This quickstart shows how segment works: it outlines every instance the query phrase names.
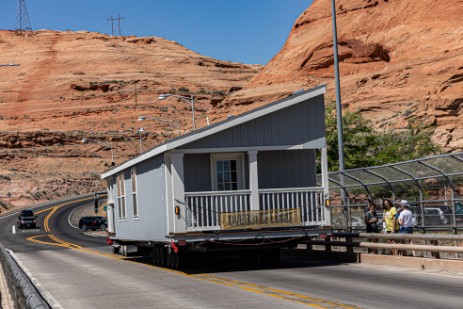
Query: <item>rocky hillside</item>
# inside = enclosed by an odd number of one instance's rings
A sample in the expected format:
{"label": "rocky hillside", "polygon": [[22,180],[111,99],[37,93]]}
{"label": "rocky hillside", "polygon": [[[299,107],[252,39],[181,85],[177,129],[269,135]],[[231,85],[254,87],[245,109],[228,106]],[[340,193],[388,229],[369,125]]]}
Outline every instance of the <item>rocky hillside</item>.
{"label": "rocky hillside", "polygon": [[[97,33],[75,32],[39,31],[33,34],[18,35],[10,31],[0,31],[0,64],[16,63],[20,66],[0,66],[0,209],[14,205],[25,205],[46,199],[94,191],[105,188],[98,175],[108,167],[111,161],[110,144],[114,149],[115,162],[120,162],[139,153],[139,141],[138,128],[144,127],[142,147],[146,149],[178,134],[175,128],[177,120],[183,134],[192,129],[191,108],[187,102],[171,98],[161,101],[157,99],[160,93],[172,93],[185,96],[195,95],[196,127],[206,126],[207,114],[231,92],[241,89],[260,70],[261,66],[221,61],[200,55],[175,42],[155,37],[144,38],[132,37],[113,37]],[[138,116],[158,117],[171,123],[173,127],[152,119],[139,122]],[[83,137],[97,142],[82,144]],[[217,116],[211,115],[209,121],[214,122]]]}
{"label": "rocky hillside", "polygon": [[[361,112],[365,118],[370,119],[377,129],[406,128],[408,119],[435,126],[434,140],[448,151],[463,151],[462,105],[463,101],[463,14],[463,0],[336,0],[342,104],[344,109]],[[283,97],[300,88],[307,89],[321,83],[328,83],[328,95],[335,100],[333,57],[331,1],[317,0],[297,19],[284,47],[244,89],[233,94],[222,103],[217,113],[231,113],[247,109],[250,103],[256,101],[262,104]]]}

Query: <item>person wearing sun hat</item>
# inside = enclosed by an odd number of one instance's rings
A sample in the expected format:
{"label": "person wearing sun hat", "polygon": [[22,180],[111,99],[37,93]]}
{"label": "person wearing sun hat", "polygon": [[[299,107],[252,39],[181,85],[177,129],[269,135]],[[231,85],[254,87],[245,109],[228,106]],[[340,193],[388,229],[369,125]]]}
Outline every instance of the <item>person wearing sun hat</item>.
{"label": "person wearing sun hat", "polygon": [[400,227],[399,233],[403,233],[412,234],[413,232],[413,215],[409,208],[410,204],[407,200],[400,200],[399,205],[402,210],[399,215],[398,220]]}

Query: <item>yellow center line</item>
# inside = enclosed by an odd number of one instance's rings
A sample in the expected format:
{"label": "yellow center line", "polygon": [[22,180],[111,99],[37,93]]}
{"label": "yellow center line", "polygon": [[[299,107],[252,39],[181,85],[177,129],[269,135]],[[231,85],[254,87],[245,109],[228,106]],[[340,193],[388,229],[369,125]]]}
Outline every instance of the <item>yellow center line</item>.
{"label": "yellow center line", "polygon": [[50,235],[46,234],[42,234],[44,235],[39,235],[33,236],[26,238],[28,241],[35,242],[35,243],[49,245],[62,247],[69,248],[69,246],[67,245],[54,242],[50,242],[36,239],[36,238],[47,237]]}
{"label": "yellow center line", "polygon": [[[48,234],[39,235],[26,238],[26,240],[37,243],[42,244],[58,246],[73,249],[78,249],[83,248],[75,244],[63,241],[51,233],[51,230],[49,226],[49,220],[54,213],[60,208],[74,203],[81,202],[93,199],[93,197],[87,197],[67,202],[41,210],[36,212],[36,214],[40,214],[49,211],[51,212],[45,217],[44,222],[44,229]],[[43,236],[47,236],[55,242],[47,242],[35,239],[41,237],[45,237]]]}

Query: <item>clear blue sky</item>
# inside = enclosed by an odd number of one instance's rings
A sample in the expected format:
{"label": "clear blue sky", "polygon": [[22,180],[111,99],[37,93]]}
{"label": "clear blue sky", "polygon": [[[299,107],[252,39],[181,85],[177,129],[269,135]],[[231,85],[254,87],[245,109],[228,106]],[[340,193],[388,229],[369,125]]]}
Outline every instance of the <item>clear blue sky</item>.
{"label": "clear blue sky", "polygon": [[[33,30],[45,29],[60,30],[85,30],[111,34],[111,22],[106,20],[111,16],[125,18],[121,23],[122,35],[157,36],[176,41],[186,47],[203,55],[223,60],[228,60],[251,64],[266,64],[283,46],[296,19],[311,4],[313,0],[130,0],[25,0],[31,24]],[[0,0],[0,29],[14,29],[16,25],[16,17],[19,0]]]}

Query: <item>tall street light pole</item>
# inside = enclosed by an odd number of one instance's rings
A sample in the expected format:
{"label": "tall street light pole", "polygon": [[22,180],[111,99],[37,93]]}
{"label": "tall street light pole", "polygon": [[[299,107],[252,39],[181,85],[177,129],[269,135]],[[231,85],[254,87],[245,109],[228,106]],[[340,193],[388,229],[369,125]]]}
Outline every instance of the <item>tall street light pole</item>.
{"label": "tall street light pole", "polygon": [[112,157],[111,165],[114,166],[115,164],[114,157],[114,153],[112,143],[108,143],[97,140],[90,139],[86,138],[83,138],[82,141],[83,145],[84,144],[91,142],[97,143],[105,145],[105,146],[110,148]]}
{"label": "tall street light pole", "polygon": [[139,128],[137,131],[137,132],[139,135],[140,152],[141,153],[143,152],[142,143],[142,132],[146,131],[145,130],[144,128]]}
{"label": "tall street light pole", "polygon": [[194,100],[194,96],[190,95],[189,97],[185,96],[176,95],[172,94],[161,94],[158,99],[161,100],[163,100],[169,97],[176,97],[181,99],[185,101],[191,105],[192,111],[192,123],[193,131],[197,130],[196,129],[195,122],[195,117]]}
{"label": "tall street light pole", "polygon": [[337,28],[336,21],[336,7],[335,0],[332,0],[332,15],[333,37],[334,59],[335,77],[336,99],[337,122],[338,140],[339,167],[339,169],[342,173],[345,169],[344,164],[344,157],[343,134],[342,109],[341,99],[340,82],[339,66],[338,55]]}

